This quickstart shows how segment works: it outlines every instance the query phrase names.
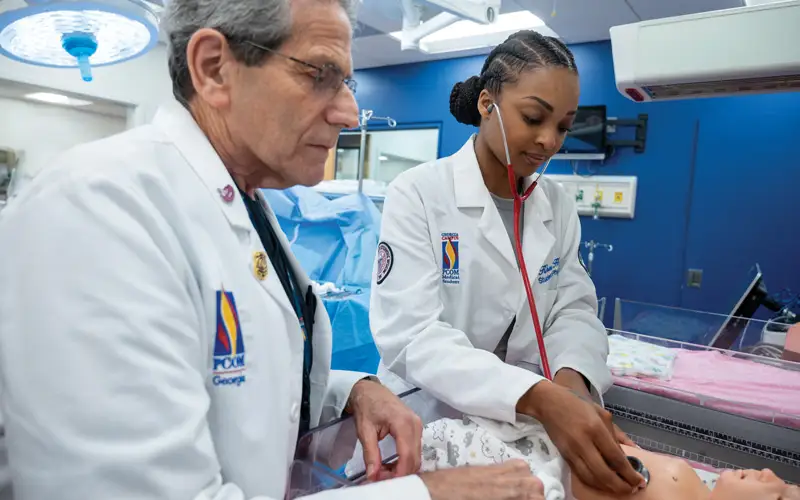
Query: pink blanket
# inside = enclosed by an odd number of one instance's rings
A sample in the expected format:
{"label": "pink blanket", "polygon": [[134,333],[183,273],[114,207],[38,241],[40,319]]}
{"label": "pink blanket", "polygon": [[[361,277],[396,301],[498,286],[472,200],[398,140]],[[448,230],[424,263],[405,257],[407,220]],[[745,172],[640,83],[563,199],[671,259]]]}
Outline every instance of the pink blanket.
{"label": "pink blanket", "polygon": [[788,370],[743,359],[736,359],[716,351],[695,351],[679,350],[672,379],[668,381],[649,378],[615,377],[615,384],[711,408],[789,427],[800,429],[800,372]]}

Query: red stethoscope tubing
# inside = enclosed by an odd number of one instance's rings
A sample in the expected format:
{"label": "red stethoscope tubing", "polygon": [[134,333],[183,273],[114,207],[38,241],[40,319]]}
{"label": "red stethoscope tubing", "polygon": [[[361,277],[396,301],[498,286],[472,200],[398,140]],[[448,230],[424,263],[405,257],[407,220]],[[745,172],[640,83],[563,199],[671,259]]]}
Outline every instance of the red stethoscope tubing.
{"label": "red stethoscope tubing", "polygon": [[523,202],[527,200],[533,192],[538,183],[538,178],[526,190],[523,194],[519,194],[516,184],[516,177],[510,164],[507,167],[509,181],[514,198],[514,224],[515,244],[520,270],[535,331],[540,354],[540,360],[543,376],[549,380],[553,380],[549,365],[543,333],[536,307],[522,248],[522,240],[520,220],[522,211]]}

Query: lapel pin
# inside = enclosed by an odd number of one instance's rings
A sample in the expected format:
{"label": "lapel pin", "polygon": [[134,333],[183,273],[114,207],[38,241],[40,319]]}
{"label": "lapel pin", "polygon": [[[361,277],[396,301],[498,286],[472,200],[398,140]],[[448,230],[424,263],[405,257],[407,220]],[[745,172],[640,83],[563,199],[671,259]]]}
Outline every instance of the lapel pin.
{"label": "lapel pin", "polygon": [[261,251],[253,252],[253,271],[255,275],[258,279],[262,281],[266,279],[268,272],[267,256],[265,252]]}
{"label": "lapel pin", "polygon": [[235,191],[231,185],[227,185],[223,188],[218,190],[221,197],[224,202],[230,204],[234,199],[235,195]]}

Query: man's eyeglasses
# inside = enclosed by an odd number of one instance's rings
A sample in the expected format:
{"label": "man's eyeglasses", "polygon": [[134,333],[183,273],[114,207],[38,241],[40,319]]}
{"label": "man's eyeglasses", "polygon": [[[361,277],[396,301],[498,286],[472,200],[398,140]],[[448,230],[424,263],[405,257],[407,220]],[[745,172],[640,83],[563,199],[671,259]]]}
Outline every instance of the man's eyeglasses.
{"label": "man's eyeglasses", "polygon": [[319,89],[323,89],[338,92],[343,84],[348,87],[354,95],[357,87],[356,81],[350,78],[346,78],[340,69],[336,66],[332,64],[325,64],[320,66],[292,57],[250,41],[245,41],[245,43],[257,48],[292,61],[314,70],[316,72],[312,77],[315,81],[316,85]]}

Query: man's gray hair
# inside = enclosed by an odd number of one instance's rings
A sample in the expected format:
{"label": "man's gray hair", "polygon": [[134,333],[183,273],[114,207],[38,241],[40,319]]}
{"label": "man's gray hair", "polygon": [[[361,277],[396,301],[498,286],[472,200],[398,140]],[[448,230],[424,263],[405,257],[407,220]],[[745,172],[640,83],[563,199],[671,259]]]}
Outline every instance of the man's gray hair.
{"label": "man's gray hair", "polygon": [[[288,39],[292,31],[291,6],[292,0],[169,0],[162,21],[162,28],[169,39],[168,64],[173,87],[173,95],[185,105],[194,94],[186,53],[188,44],[194,33],[203,28],[211,28],[220,32],[228,39],[231,49],[238,60],[249,66],[261,64],[269,57],[269,53],[243,42],[250,41],[271,49],[276,49]],[[358,5],[361,0],[317,0],[329,2],[336,1],[345,9],[354,27]]]}

